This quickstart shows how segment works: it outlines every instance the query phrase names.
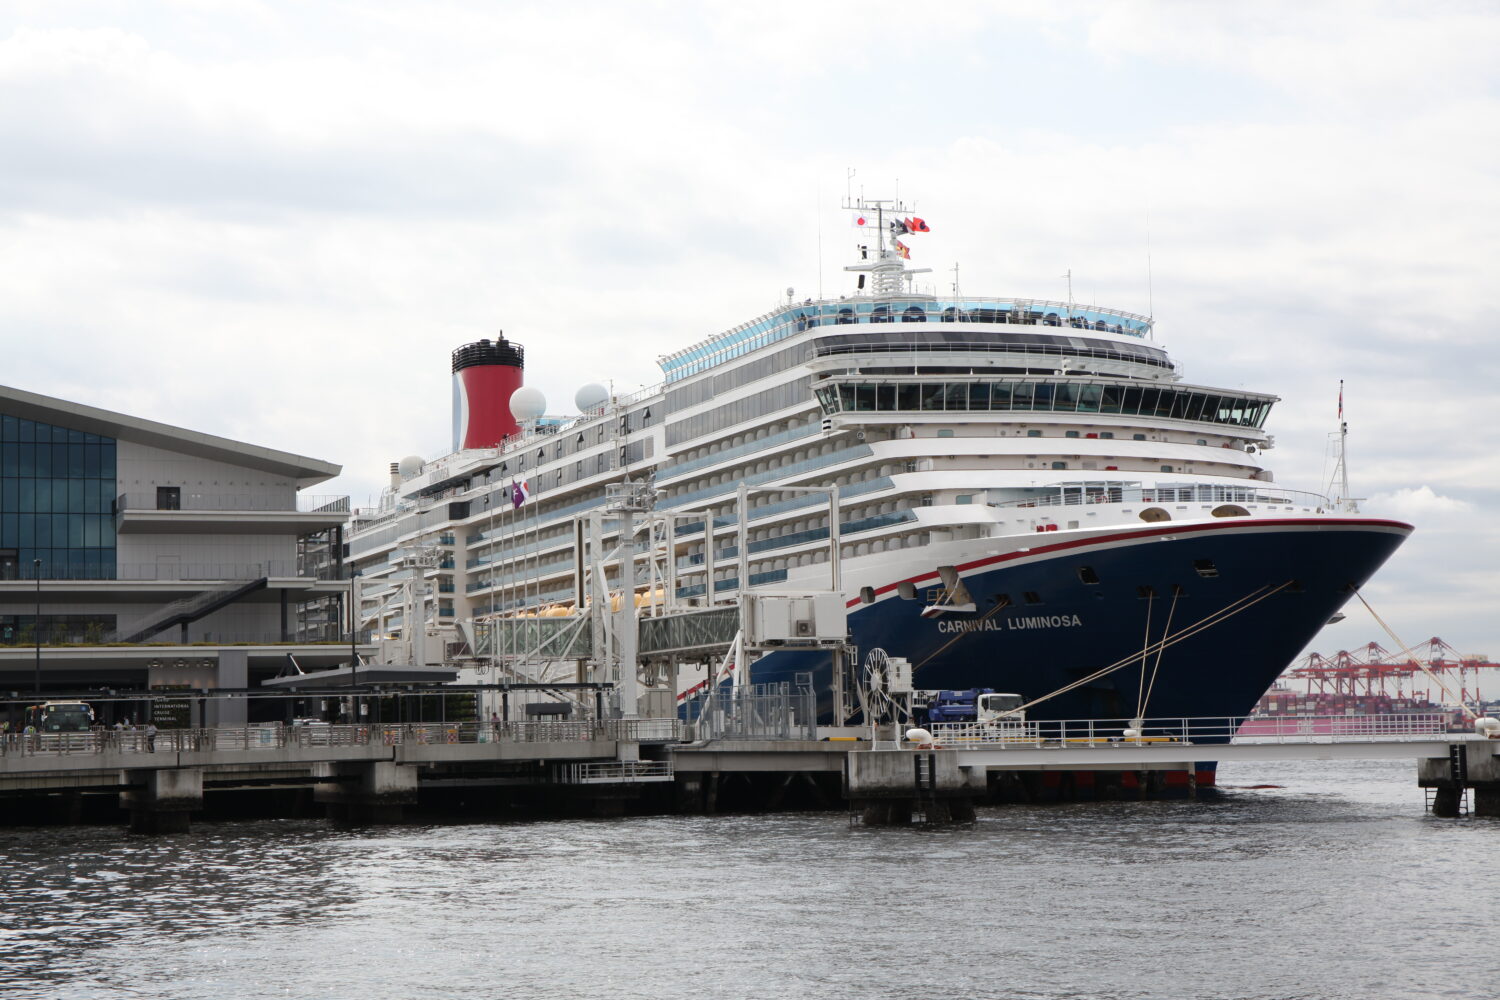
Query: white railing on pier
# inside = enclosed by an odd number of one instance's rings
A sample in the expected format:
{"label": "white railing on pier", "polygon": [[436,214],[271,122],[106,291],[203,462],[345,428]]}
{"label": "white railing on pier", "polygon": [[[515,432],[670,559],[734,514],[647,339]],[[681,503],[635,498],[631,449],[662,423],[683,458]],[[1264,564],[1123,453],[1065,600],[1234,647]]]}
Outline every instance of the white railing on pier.
{"label": "white railing on pier", "polygon": [[669,761],[607,761],[562,765],[557,767],[558,778],[566,784],[625,784],[672,781],[674,776],[673,767]]}
{"label": "white railing on pier", "polygon": [[[1134,727],[1133,720],[1043,720],[1026,722],[944,723],[927,726],[936,747],[954,749],[974,747],[997,748],[1032,748],[1094,746],[1257,744],[1301,744],[1419,741],[1476,738],[1472,731],[1450,731],[1450,715],[1434,713],[1401,715],[1358,716],[1151,718]],[[918,745],[903,741],[903,749]]]}
{"label": "white railing on pier", "polygon": [[295,725],[263,724],[234,727],[169,729],[97,729],[84,732],[46,733],[11,733],[0,735],[0,757],[26,755],[76,756],[119,752],[132,753],[201,752],[274,749],[286,747],[322,747],[507,743],[609,742],[670,743],[681,740],[681,723],[674,719],[616,719],[612,720],[415,723],[360,725]]}

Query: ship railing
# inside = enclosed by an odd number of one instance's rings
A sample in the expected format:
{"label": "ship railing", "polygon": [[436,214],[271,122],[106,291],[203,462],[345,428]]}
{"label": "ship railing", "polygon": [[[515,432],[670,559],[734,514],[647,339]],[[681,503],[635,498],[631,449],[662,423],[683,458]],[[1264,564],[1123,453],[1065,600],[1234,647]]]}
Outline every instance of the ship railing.
{"label": "ship railing", "polygon": [[1229,503],[1331,509],[1331,501],[1324,495],[1296,490],[1253,488],[1221,484],[1169,484],[1146,488],[1137,483],[1079,482],[1056,487],[1041,495],[999,502],[991,506],[1006,508],[1019,508],[1088,505],[1098,503],[1146,503],[1165,504],[1188,503]]}
{"label": "ship railing", "polygon": [[1316,716],[1280,717],[1258,716],[1177,718],[1001,721],[990,723],[935,723],[926,727],[940,748],[1030,748],[1162,744],[1271,743],[1298,744],[1447,739],[1455,735],[1449,732],[1450,716],[1441,712],[1403,715],[1371,716]]}

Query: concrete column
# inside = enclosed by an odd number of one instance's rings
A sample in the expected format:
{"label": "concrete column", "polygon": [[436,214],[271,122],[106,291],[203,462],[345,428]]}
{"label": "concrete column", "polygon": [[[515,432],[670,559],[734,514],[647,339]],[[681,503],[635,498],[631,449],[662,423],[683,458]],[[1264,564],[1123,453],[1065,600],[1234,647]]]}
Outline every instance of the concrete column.
{"label": "concrete column", "polygon": [[[233,688],[242,689],[248,686],[248,651],[243,649],[224,649],[219,652],[214,685],[219,688]],[[247,702],[242,698],[227,699],[220,697],[208,701],[205,724],[208,728],[244,726],[247,722]]]}
{"label": "concrete column", "polygon": [[120,795],[121,806],[130,811],[131,832],[149,834],[184,832],[189,828],[190,813],[201,809],[203,804],[202,771],[194,767],[146,771],[129,771],[128,775],[133,787]]}
{"label": "concrete column", "polygon": [[333,763],[319,765],[317,774],[323,781],[315,790],[315,800],[325,804],[330,818],[339,821],[355,823],[392,823],[402,821],[405,805],[415,805],[418,795],[418,767],[388,761]]}
{"label": "concrete column", "polygon": [[921,811],[929,824],[972,823],[974,816],[973,800],[987,791],[987,778],[984,772],[958,766],[956,754],[951,751],[855,751],[846,756],[845,782],[846,794],[866,825],[903,825],[910,822],[914,812]]}
{"label": "concrete column", "polygon": [[1474,805],[1473,814],[1478,817],[1485,817],[1500,818],[1500,785],[1491,787],[1476,787],[1474,791]]}

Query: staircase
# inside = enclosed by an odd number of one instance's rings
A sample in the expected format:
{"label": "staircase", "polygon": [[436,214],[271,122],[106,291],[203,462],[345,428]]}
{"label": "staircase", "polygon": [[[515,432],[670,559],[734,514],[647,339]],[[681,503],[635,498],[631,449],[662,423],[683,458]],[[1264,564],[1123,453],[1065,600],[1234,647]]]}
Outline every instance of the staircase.
{"label": "staircase", "polygon": [[128,630],[118,629],[106,636],[105,643],[135,643],[144,642],[161,632],[174,626],[185,626],[229,605],[249,594],[266,587],[269,581],[265,576],[249,581],[238,581],[166,604],[153,615]]}

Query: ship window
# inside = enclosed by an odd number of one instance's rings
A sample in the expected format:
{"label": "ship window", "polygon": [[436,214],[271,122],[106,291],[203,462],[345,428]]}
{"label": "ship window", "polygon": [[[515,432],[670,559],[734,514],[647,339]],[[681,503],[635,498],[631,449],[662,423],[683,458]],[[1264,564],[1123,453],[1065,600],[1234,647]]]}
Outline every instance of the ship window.
{"label": "ship window", "polygon": [[863,604],[873,604],[875,601],[875,591],[873,587],[866,586],[861,588],[860,593],[860,599]]}
{"label": "ship window", "polygon": [[1136,588],[1138,597],[1142,599],[1150,599],[1156,596],[1154,588],[1148,585],[1141,585]]}
{"label": "ship window", "polygon": [[1101,431],[1098,436],[1102,439],[1113,439],[1115,435],[1113,432],[1109,432]]}
{"label": "ship window", "polygon": [[991,598],[991,602],[995,605],[997,609],[1010,606],[1012,602],[1009,594],[1005,593],[997,593]]}
{"label": "ship window", "polygon": [[939,438],[953,438],[955,433],[953,429],[949,428],[939,429],[936,436]]}
{"label": "ship window", "polygon": [[898,582],[897,588],[898,596],[904,600],[915,600],[917,596],[914,583],[909,580]]}
{"label": "ship window", "polygon": [[1304,593],[1304,587],[1300,580],[1291,580],[1284,589],[1286,593]]}
{"label": "ship window", "polygon": [[1202,446],[1206,446],[1207,442],[1206,439],[1196,439],[1196,444]]}
{"label": "ship window", "polygon": [[1178,584],[1172,584],[1172,594],[1174,599],[1188,596],[1187,590]]}
{"label": "ship window", "polygon": [[1075,438],[1075,439],[1080,437],[1080,432],[1076,430],[1069,430],[1064,433],[1065,438]]}
{"label": "ship window", "polygon": [[973,496],[968,494],[956,496],[955,500],[956,504],[963,505],[973,504]]}
{"label": "ship window", "polygon": [[1200,577],[1209,578],[1217,577],[1219,573],[1213,561],[1208,559],[1199,559],[1194,561],[1194,567]]}
{"label": "ship window", "polygon": [[1132,435],[1132,439],[1138,441],[1142,441],[1146,440],[1146,435],[1142,433],[1136,433]]}
{"label": "ship window", "polygon": [[1032,429],[1027,431],[1027,437],[1040,437],[1042,432],[1038,429]]}
{"label": "ship window", "polygon": [[1051,468],[1054,470],[1065,470],[1069,467],[1066,461],[1055,461],[1051,463]]}
{"label": "ship window", "polygon": [[1028,591],[1023,593],[1023,598],[1026,604],[1031,605],[1041,605],[1043,602],[1039,594],[1040,593]]}
{"label": "ship window", "polygon": [[1078,576],[1081,582],[1088,585],[1096,585],[1100,583],[1099,577],[1094,569],[1089,566],[1081,566],[1076,568]]}
{"label": "ship window", "polygon": [[1169,465],[1160,465],[1160,471],[1164,473],[1171,473],[1174,471],[1173,466]]}

